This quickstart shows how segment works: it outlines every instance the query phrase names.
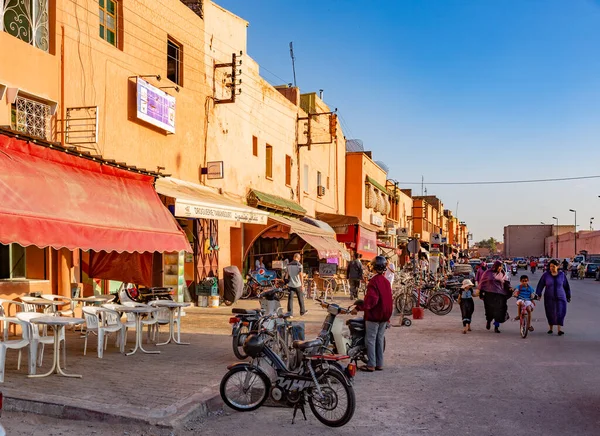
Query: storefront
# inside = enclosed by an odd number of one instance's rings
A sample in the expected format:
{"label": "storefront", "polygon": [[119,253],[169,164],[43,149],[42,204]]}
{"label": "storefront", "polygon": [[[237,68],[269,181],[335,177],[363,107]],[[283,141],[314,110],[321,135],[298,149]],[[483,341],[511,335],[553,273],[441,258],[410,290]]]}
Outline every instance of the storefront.
{"label": "storefront", "polygon": [[353,216],[324,213],[317,213],[317,219],[325,222],[333,228],[336,234],[337,241],[344,243],[348,249],[361,255],[363,260],[371,260],[378,254],[377,241],[377,234],[378,228],[372,225],[366,223]]}
{"label": "storefront", "polygon": [[[169,177],[156,180],[155,189],[162,197],[164,203],[176,218],[188,237],[193,249],[193,254],[184,259],[183,266],[185,283],[189,286],[193,283],[199,283],[209,277],[220,278],[219,269],[230,264],[235,264],[236,252],[242,249],[235,243],[230,240],[222,244],[221,239],[230,234],[242,232],[245,225],[266,225],[269,213],[236,202],[225,197],[209,187],[173,178]],[[220,265],[220,255],[222,245],[230,250],[227,261],[224,265]],[[223,224],[230,224],[229,228]]]}
{"label": "storefront", "polygon": [[[350,256],[346,249],[335,238],[335,234],[332,229],[327,230],[325,222],[320,226],[291,217],[286,217],[270,214],[266,227],[251,229],[247,234],[249,243],[245,253],[246,269],[253,269],[255,261],[262,257],[267,269],[273,269],[273,262],[280,261],[292,261],[294,253],[301,253],[304,265],[309,268],[318,268],[318,263],[334,263],[339,265],[343,262],[349,260]],[[316,219],[309,218],[309,222],[316,222]]]}
{"label": "storefront", "polygon": [[154,181],[160,174],[140,169],[136,169],[86,153],[0,129],[0,248],[0,295],[16,296],[34,292],[70,295],[73,283],[82,283],[85,267],[91,278],[118,280],[143,284],[150,286],[156,283],[158,269],[154,263],[154,253],[180,253],[192,250],[184,234],[160,200],[153,187]]}

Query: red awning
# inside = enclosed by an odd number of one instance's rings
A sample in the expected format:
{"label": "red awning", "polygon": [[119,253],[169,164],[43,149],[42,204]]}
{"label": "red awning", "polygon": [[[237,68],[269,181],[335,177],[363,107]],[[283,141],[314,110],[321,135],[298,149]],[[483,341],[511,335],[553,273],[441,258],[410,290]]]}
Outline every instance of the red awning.
{"label": "red awning", "polygon": [[33,245],[43,247],[124,252],[153,252],[192,251],[189,243],[169,211],[164,207],[153,187],[153,177],[121,169],[0,134],[0,243],[17,243],[23,246]]}

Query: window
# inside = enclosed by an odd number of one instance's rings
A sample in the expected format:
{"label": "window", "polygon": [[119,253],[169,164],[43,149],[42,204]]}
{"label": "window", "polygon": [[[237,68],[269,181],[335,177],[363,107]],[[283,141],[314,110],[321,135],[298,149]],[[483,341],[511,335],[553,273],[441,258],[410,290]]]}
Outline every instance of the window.
{"label": "window", "polygon": [[10,244],[8,245],[0,244],[0,279],[21,278],[25,278],[26,274],[25,267],[26,263],[25,252],[25,248],[17,244]]}
{"label": "window", "polygon": [[99,0],[99,36],[115,47],[117,46],[117,5],[116,0]]}
{"label": "window", "polygon": [[253,156],[258,156],[258,139],[256,136],[252,136],[252,146]]}
{"label": "window", "polygon": [[317,171],[317,187],[319,187],[323,186],[322,183],[322,175],[320,171]]}
{"label": "window", "polygon": [[287,186],[291,186],[291,182],[292,164],[292,160],[291,156],[287,155],[286,154],[285,171],[285,183]]}
{"label": "window", "polygon": [[169,38],[167,42],[167,78],[176,84],[182,86],[183,82],[182,71],[182,46],[173,40]]}
{"label": "window", "polygon": [[3,31],[35,47],[47,52],[49,51],[49,25],[48,0],[0,0],[0,31]]}
{"label": "window", "polygon": [[272,146],[271,146],[267,144],[266,147],[266,172],[265,174],[267,179],[272,179],[273,175],[273,151]]}
{"label": "window", "polygon": [[17,96],[15,101],[12,105],[11,110],[11,128],[16,131],[19,131],[38,138],[49,139],[50,127],[50,106],[46,104],[27,98],[21,96]]}
{"label": "window", "polygon": [[303,191],[306,193],[310,192],[309,191],[309,168],[307,164],[304,164],[303,171]]}

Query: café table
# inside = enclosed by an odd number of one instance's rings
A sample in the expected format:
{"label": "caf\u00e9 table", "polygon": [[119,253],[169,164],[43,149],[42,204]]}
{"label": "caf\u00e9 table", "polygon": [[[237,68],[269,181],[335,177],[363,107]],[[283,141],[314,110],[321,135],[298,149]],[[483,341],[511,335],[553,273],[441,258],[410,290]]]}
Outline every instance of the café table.
{"label": "caf\u00e9 table", "polygon": [[47,310],[51,310],[51,313],[56,313],[57,307],[66,305],[71,304],[67,301],[55,300],[51,300],[39,297],[35,298],[27,298],[26,300],[22,300],[25,305],[30,304],[42,307],[45,313],[48,313]]}
{"label": "caf\u00e9 table", "polygon": [[116,297],[113,295],[103,295],[99,296],[95,296],[83,297],[72,298],[73,301],[80,302],[84,305],[89,304],[93,305],[96,304],[103,304],[111,302]]}
{"label": "caf\u00e9 table", "polygon": [[181,342],[175,338],[174,324],[175,316],[176,311],[179,318],[179,322],[181,322],[181,308],[190,306],[190,303],[183,303],[177,302],[170,300],[155,300],[148,303],[154,307],[165,308],[169,309],[169,337],[166,342],[161,343],[157,343],[157,345],[165,345],[171,342],[171,339],[175,343],[181,345],[189,345],[189,343]]}
{"label": "caf\u00e9 table", "polygon": [[[60,343],[61,331],[68,325],[75,325],[84,323],[84,319],[80,318],[51,316],[41,316],[38,318],[33,318],[30,322],[34,324],[39,324],[45,326],[51,326],[54,331],[54,351],[52,368],[46,374],[32,374],[27,377],[36,378],[47,377],[54,373],[65,377],[82,378],[82,375],[70,374],[64,372],[60,362]],[[64,335],[65,339],[65,343],[62,345],[66,347],[66,335]]]}
{"label": "caf\u00e9 table", "polygon": [[149,315],[159,309],[148,305],[141,305],[130,306],[114,304],[110,308],[120,313],[130,313],[134,314],[136,323],[136,342],[133,350],[125,354],[128,356],[136,353],[138,349],[147,354],[160,354],[160,351],[152,351],[144,349],[142,343],[142,315],[146,314]]}

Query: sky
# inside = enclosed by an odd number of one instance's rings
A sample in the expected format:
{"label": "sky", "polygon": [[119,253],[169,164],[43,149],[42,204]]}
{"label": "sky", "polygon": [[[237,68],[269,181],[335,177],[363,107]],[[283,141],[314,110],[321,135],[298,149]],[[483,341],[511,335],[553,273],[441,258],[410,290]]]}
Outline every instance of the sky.
{"label": "sky", "polygon": [[600,229],[600,178],[541,183],[452,185],[436,183],[526,180],[600,175],[600,0],[384,0],[368,2],[352,0],[306,0],[295,2],[280,0],[217,0],[218,4],[249,22],[247,54],[259,63],[263,77],[275,85],[294,81],[288,43],[293,40],[297,82],[302,93],[324,90],[324,102],[338,110],[347,139],[361,139],[376,161],[384,161],[390,168],[388,176],[420,196],[422,176],[428,195],[435,195],[467,225],[476,241],[492,236],[502,241],[504,225],[552,223],[573,224],[575,216],[569,209],[576,210],[579,230],[590,230],[590,217],[597,217],[596,228]]}

